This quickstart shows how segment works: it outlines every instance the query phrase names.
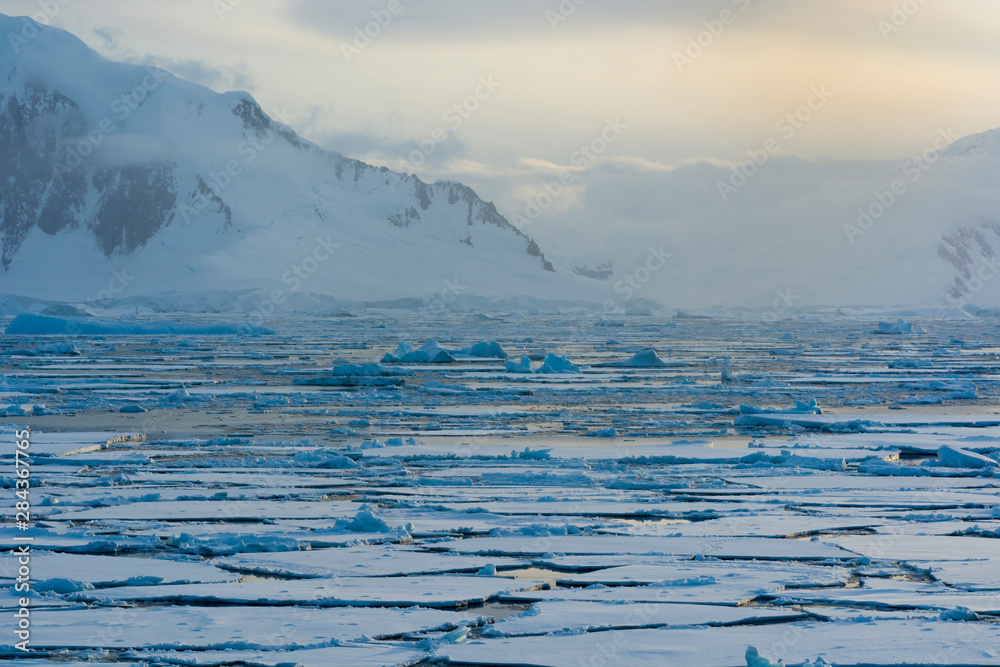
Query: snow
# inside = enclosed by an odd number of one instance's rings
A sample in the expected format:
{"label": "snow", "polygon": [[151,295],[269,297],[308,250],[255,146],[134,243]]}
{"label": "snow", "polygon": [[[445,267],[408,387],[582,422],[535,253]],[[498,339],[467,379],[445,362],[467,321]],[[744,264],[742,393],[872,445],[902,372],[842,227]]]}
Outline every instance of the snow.
{"label": "snow", "polygon": [[831,665],[926,665],[929,658],[936,665],[1000,665],[1000,655],[995,648],[1000,631],[996,626],[984,626],[974,632],[974,642],[955,635],[956,626],[949,622],[928,620],[887,620],[876,623],[801,623],[726,627],[649,629],[557,635],[548,637],[491,638],[440,647],[435,655],[463,665],[574,667],[594,661],[601,664],[620,664],[632,667],[660,667],[673,664],[689,667],[718,667],[722,665],[763,667],[781,664],[797,667]]}
{"label": "snow", "polygon": [[[69,574],[76,581],[83,581],[94,586],[137,585],[141,579],[143,585],[223,582],[236,580],[238,576],[204,563],[167,560],[158,558],[144,559],[130,559],[111,556],[58,553],[38,553],[31,558],[32,574],[37,581],[54,581]],[[0,561],[0,579],[15,579],[17,572],[17,559],[5,558]]]}
{"label": "snow", "polygon": [[31,614],[32,647],[38,649],[87,648],[176,649],[252,649],[279,650],[326,647],[338,642],[381,637],[393,637],[412,632],[443,628],[476,621],[478,616],[464,613],[424,609],[340,608],[313,609],[301,608],[282,608],[279,613],[265,607],[177,607],[98,608],[70,610],[41,610]]}
{"label": "snow", "polygon": [[528,562],[524,560],[505,558],[490,558],[431,553],[410,547],[378,546],[330,549],[317,549],[270,554],[266,556],[242,554],[214,560],[212,564],[229,570],[262,574],[302,577],[348,577],[352,576],[383,577],[444,573],[473,572],[488,566],[500,566],[508,569],[527,566]]}
{"label": "snow", "polygon": [[995,592],[968,592],[952,589],[936,584],[916,584],[904,581],[864,579],[860,588],[838,588],[811,590],[791,590],[770,594],[774,601],[783,604],[816,604],[859,607],[869,609],[904,609],[944,611],[959,609],[967,609],[974,612],[995,615],[1000,612],[1000,600]]}
{"label": "snow", "polygon": [[207,556],[240,553],[253,553],[283,551],[293,551],[301,548],[302,544],[294,538],[269,535],[221,534],[206,536],[195,536],[184,532],[173,534],[166,538],[166,543],[180,553]]}
{"label": "snow", "polygon": [[920,561],[916,560],[909,562],[914,568],[925,570],[936,580],[956,589],[972,591],[1000,591],[1000,558],[985,558],[987,559],[944,561]]}
{"label": "snow", "polygon": [[259,667],[285,667],[292,665],[303,667],[329,667],[333,665],[350,665],[356,667],[411,667],[427,657],[427,652],[413,647],[412,643],[393,644],[388,642],[381,642],[377,644],[344,644],[324,648],[278,651],[257,651],[234,649],[219,651],[204,650],[185,652],[157,651],[143,651],[132,654],[137,660],[158,661],[174,665],[188,665],[194,667],[221,667],[238,663]]}
{"label": "snow", "polygon": [[578,536],[569,535],[530,539],[514,537],[476,537],[436,543],[430,546],[436,550],[446,550],[464,554],[527,556],[540,555],[549,552],[568,554],[615,554],[620,553],[689,556],[710,555],[718,558],[799,560],[844,559],[852,557],[850,553],[830,544],[819,542],[792,540],[773,540],[758,538],[720,538],[654,537],[640,536],[624,538],[610,535]]}
{"label": "snow", "polygon": [[529,610],[520,615],[509,617],[485,629],[482,636],[501,637],[541,635],[566,632],[592,632],[611,629],[648,628],[681,625],[721,625],[763,622],[771,620],[801,620],[807,617],[801,613],[791,610],[688,604],[627,604],[600,602],[548,601],[533,604]]}
{"label": "snow", "polygon": [[777,590],[783,587],[845,586],[851,572],[843,567],[798,565],[791,563],[743,563],[735,570],[732,564],[719,561],[680,561],[671,564],[628,565],[561,577],[559,581],[567,585],[575,586],[599,584],[606,585],[655,585],[668,587],[689,585],[704,586],[724,585],[730,580],[756,587],[762,590]]}
{"label": "snow", "polygon": [[544,586],[543,582],[492,577],[443,575],[433,577],[417,576],[379,578],[338,576],[331,579],[307,579],[287,581],[261,581],[213,584],[119,587],[95,591],[83,591],[70,596],[74,600],[108,603],[147,602],[171,602],[182,604],[228,603],[239,605],[308,605],[324,607],[423,607],[441,609],[463,608],[470,605],[481,604],[510,592],[536,589]]}
{"label": "snow", "polygon": [[938,464],[945,467],[964,468],[982,468],[991,467],[995,468],[1000,466],[1000,462],[985,456],[956,447],[948,445],[944,445],[937,451]]}

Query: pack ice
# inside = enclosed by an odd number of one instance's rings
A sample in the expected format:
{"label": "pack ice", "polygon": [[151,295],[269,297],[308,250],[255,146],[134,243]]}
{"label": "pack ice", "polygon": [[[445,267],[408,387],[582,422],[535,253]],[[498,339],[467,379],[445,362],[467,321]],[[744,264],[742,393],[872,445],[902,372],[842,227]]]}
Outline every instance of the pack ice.
{"label": "pack ice", "polygon": [[[0,436],[12,445],[15,429],[31,428],[31,521],[27,531],[7,522],[3,537],[32,536],[32,664],[59,664],[300,665],[721,666],[999,665],[1000,418],[993,414],[1000,392],[992,373],[1000,332],[979,320],[925,323],[884,336],[876,318],[837,316],[778,323],[627,315],[609,342],[605,324],[585,313],[426,316],[398,310],[354,313],[354,317],[273,319],[261,335],[245,335],[221,314],[149,319],[18,317],[0,340],[0,393],[10,421]],[[0,600],[7,615],[16,609],[17,558],[7,550],[0,576],[10,592]],[[24,660],[8,632],[2,650],[13,666]],[[12,520],[19,502],[11,482],[3,501]],[[0,456],[13,471],[13,445]],[[799,354],[770,354],[792,343]],[[418,349],[400,341],[431,341]]]}

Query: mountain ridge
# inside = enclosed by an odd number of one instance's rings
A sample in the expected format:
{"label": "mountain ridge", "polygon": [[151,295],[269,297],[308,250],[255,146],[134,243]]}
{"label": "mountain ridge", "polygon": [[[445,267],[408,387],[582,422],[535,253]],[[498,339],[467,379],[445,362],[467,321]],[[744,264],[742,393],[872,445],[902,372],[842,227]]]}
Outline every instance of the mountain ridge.
{"label": "mountain ridge", "polygon": [[[65,298],[92,298],[114,265],[142,264],[143,275],[122,289],[122,294],[203,288],[209,283],[221,290],[279,287],[285,270],[310,254],[308,239],[336,237],[341,259],[311,273],[310,290],[348,299],[369,300],[421,296],[435,292],[453,274],[473,292],[488,295],[531,294],[547,285],[557,271],[536,243],[466,185],[448,180],[427,184],[414,175],[392,172],[317,146],[266,113],[248,92],[217,93],[160,69],[105,60],[70,33],[36,24],[37,34],[26,40],[0,39],[0,292],[51,296],[60,291],[33,268],[51,249],[49,261],[68,262],[88,285],[82,291],[67,284]],[[0,34],[14,35],[28,19],[0,16]],[[567,276],[554,283],[556,298],[580,290]],[[258,280],[245,264],[275,265]],[[89,264],[104,264],[103,271],[91,272]]]}

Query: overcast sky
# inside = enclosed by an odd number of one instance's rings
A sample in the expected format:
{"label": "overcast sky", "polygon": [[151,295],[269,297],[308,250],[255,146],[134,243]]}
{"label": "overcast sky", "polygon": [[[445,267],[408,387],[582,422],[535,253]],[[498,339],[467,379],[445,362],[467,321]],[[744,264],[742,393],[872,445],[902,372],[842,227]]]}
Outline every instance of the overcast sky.
{"label": "overcast sky", "polygon": [[[800,174],[799,163],[821,172],[824,164],[856,165],[852,174],[899,162],[932,144],[942,127],[964,136],[1000,126],[1000,2],[993,0],[415,0],[49,0],[63,6],[48,19],[44,0],[0,0],[3,13],[37,15],[74,33],[108,58],[153,63],[220,91],[244,88],[268,111],[284,110],[297,132],[323,146],[369,162],[419,174],[425,180],[449,179],[467,182],[511,219],[525,219],[548,253],[594,262],[642,251],[653,239],[675,240],[684,229],[688,244],[724,233],[721,229],[698,232],[708,219],[748,225],[768,216],[752,208],[767,192],[737,192],[732,202],[719,199],[718,175],[762,148],[785,158],[771,176]],[[562,175],[568,184],[551,201],[541,193]],[[616,239],[614,253],[601,246],[584,239]],[[839,223],[824,227],[841,238]],[[789,279],[775,275],[774,287]]]}

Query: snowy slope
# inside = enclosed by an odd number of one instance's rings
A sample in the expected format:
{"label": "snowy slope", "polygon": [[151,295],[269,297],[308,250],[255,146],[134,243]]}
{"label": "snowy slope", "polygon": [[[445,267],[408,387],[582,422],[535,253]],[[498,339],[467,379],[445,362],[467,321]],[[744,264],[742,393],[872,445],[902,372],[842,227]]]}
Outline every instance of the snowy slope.
{"label": "snowy slope", "polygon": [[246,92],[219,94],[160,70],[106,61],[69,33],[0,14],[0,34],[35,35],[1,42],[0,54],[0,292],[65,301],[99,301],[169,292],[175,294],[236,293],[246,307],[293,302],[298,295],[316,293],[347,299],[433,298],[444,303],[461,295],[505,296],[537,294],[559,299],[592,289],[595,283],[565,271],[556,272],[536,244],[466,186],[448,181],[431,184],[320,149],[269,117]]}

